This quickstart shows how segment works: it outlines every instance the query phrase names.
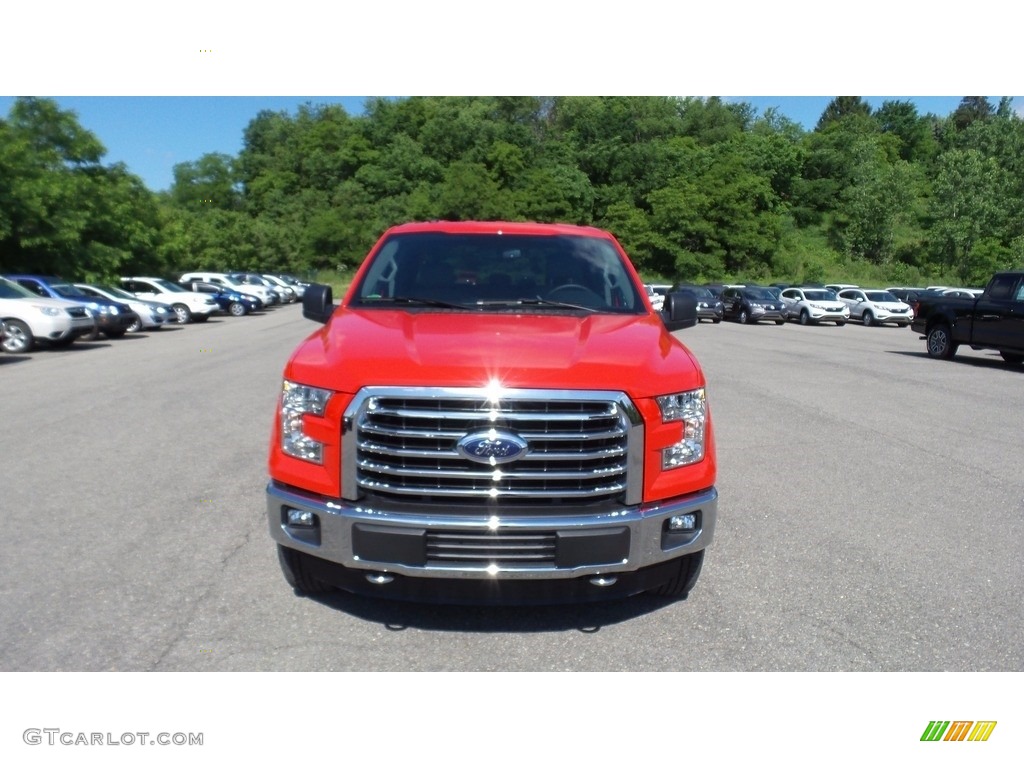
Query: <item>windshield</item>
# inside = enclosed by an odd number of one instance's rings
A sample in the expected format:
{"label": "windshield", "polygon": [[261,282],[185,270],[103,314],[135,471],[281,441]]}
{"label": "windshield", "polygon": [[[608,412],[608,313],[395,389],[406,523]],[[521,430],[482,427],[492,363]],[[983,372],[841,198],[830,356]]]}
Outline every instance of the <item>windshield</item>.
{"label": "windshield", "polygon": [[699,300],[703,300],[714,299],[715,297],[708,288],[696,286],[683,285],[673,289],[677,291],[683,291],[691,293]]}
{"label": "windshield", "polygon": [[108,294],[127,300],[138,301],[137,297],[126,291],[114,286],[104,285],[102,286],[98,286],[97,288]]}
{"label": "windshield", "polygon": [[188,293],[188,291],[179,285],[163,279],[158,278],[151,281],[164,290],[171,292],[177,292]]}
{"label": "windshield", "polygon": [[51,286],[53,290],[61,296],[67,298],[81,298],[85,296],[81,290],[76,287],[66,283],[53,283]]}
{"label": "windshield", "polygon": [[836,296],[831,290],[805,290],[804,295],[807,300],[816,300],[820,301],[827,300],[835,300]]}
{"label": "windshield", "polygon": [[776,298],[772,292],[765,288],[754,288],[745,290],[745,294],[748,299],[774,301]]}
{"label": "windshield", "polygon": [[868,300],[875,302],[898,302],[899,300],[896,296],[886,291],[869,291],[865,293]]}
{"label": "windshield", "polygon": [[617,248],[608,240],[586,236],[566,235],[455,234],[431,232],[396,234],[381,246],[354,294],[353,305],[364,307],[396,305],[446,306],[463,309],[491,309],[531,307],[562,307],[614,312],[647,312],[646,308]]}
{"label": "windshield", "polygon": [[7,298],[11,299],[24,298],[40,298],[21,286],[0,276],[0,298]]}

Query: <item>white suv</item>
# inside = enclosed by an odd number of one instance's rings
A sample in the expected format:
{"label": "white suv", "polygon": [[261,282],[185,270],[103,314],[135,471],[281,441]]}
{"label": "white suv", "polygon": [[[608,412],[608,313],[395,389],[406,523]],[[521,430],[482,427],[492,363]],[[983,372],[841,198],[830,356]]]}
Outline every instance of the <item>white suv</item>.
{"label": "white suv", "polygon": [[185,273],[178,278],[183,283],[193,281],[199,281],[211,283],[225,287],[225,289],[256,297],[262,302],[263,307],[268,307],[277,302],[277,298],[270,289],[265,286],[245,283],[226,273],[216,272],[200,272]]}
{"label": "white suv", "polygon": [[826,288],[786,288],[781,293],[781,297],[785,305],[785,314],[788,319],[797,319],[802,325],[815,324],[822,322],[835,322],[837,326],[843,326],[850,319],[850,311],[846,304],[839,300],[831,290]]}
{"label": "white suv", "polygon": [[851,319],[860,321],[866,326],[888,323],[894,323],[900,327],[908,327],[913,319],[913,312],[910,306],[886,290],[845,289],[839,292],[838,298],[849,307]]}
{"label": "white suv", "polygon": [[186,290],[181,286],[165,279],[152,277],[122,277],[120,282],[123,289],[139,298],[160,303],[170,307],[175,313],[179,324],[205,321],[211,316],[220,312],[220,308],[216,301],[207,295]]}
{"label": "white suv", "polygon": [[0,313],[5,329],[2,335],[2,348],[9,353],[29,352],[39,341],[55,346],[66,346],[80,336],[91,334],[97,325],[88,308],[72,301],[40,297],[10,280],[0,277]]}

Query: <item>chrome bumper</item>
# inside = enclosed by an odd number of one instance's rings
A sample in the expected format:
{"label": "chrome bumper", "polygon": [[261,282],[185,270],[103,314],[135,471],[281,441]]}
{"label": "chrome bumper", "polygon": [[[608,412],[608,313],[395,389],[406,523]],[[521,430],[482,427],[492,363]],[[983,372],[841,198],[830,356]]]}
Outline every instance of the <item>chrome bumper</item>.
{"label": "chrome bumper", "polygon": [[[706,548],[711,543],[716,522],[718,493],[716,489],[655,503],[624,507],[598,514],[560,514],[556,506],[544,515],[532,509],[530,514],[508,515],[462,511],[446,515],[425,511],[407,513],[367,507],[341,499],[327,501],[270,482],[266,489],[269,530],[273,539],[280,544],[353,569],[410,576],[455,579],[566,579],[592,575],[630,572]],[[427,532],[476,535],[537,534],[551,536],[568,555],[559,554],[552,563],[456,563],[429,559],[424,544]],[[671,532],[666,529],[669,517],[695,513],[698,525],[693,532]],[[316,526],[302,527],[287,524],[289,509],[314,514]],[[408,555],[382,559],[366,555],[384,552]],[[596,543],[594,562],[587,559],[590,542]]]}

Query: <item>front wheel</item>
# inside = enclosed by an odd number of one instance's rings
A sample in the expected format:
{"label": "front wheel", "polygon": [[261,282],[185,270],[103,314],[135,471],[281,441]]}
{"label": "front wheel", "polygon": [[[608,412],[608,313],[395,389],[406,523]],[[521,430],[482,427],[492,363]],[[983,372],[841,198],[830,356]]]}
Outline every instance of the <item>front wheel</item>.
{"label": "front wheel", "polygon": [[701,570],[704,556],[704,549],[694,553],[680,557],[675,562],[676,570],[671,579],[658,587],[649,590],[649,594],[661,597],[680,598],[685,598],[695,585]]}
{"label": "front wheel", "polygon": [[286,581],[296,592],[308,595],[319,594],[334,591],[333,587],[310,573],[308,566],[308,555],[278,544],[277,548],[279,563]]}
{"label": "front wheel", "polygon": [[810,324],[811,320],[809,312],[805,309],[800,312],[799,320],[800,324],[805,326]]}
{"label": "front wheel", "polygon": [[739,324],[749,324],[749,315],[746,309],[742,309],[738,317]]}
{"label": "front wheel", "polygon": [[874,317],[871,311],[865,311],[862,316],[863,326],[870,326],[874,325]]}
{"label": "front wheel", "polygon": [[232,316],[236,317],[240,317],[246,315],[248,311],[246,307],[243,303],[239,302],[232,302],[229,307],[229,311]]}
{"label": "front wheel", "polygon": [[9,320],[5,322],[5,329],[2,341],[2,347],[6,352],[16,354],[28,352],[31,350],[34,344],[34,338],[30,329],[24,322],[17,320]]}
{"label": "front wheel", "polygon": [[189,323],[192,318],[192,314],[189,308],[183,304],[175,304],[172,308],[177,318],[178,323],[183,325]]}
{"label": "front wheel", "polygon": [[940,323],[928,330],[926,338],[927,350],[929,356],[933,358],[940,359],[949,360],[955,355],[958,345],[954,343],[952,339],[950,326],[944,323]]}

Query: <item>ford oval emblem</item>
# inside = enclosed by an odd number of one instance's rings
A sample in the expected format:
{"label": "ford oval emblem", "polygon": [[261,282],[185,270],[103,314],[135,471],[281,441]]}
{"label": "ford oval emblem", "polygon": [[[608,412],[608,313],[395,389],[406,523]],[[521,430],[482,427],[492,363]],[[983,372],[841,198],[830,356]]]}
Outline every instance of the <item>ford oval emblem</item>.
{"label": "ford oval emblem", "polygon": [[468,434],[459,440],[457,444],[458,454],[472,461],[492,465],[505,464],[521,458],[528,450],[528,443],[520,437],[510,432],[492,429]]}

